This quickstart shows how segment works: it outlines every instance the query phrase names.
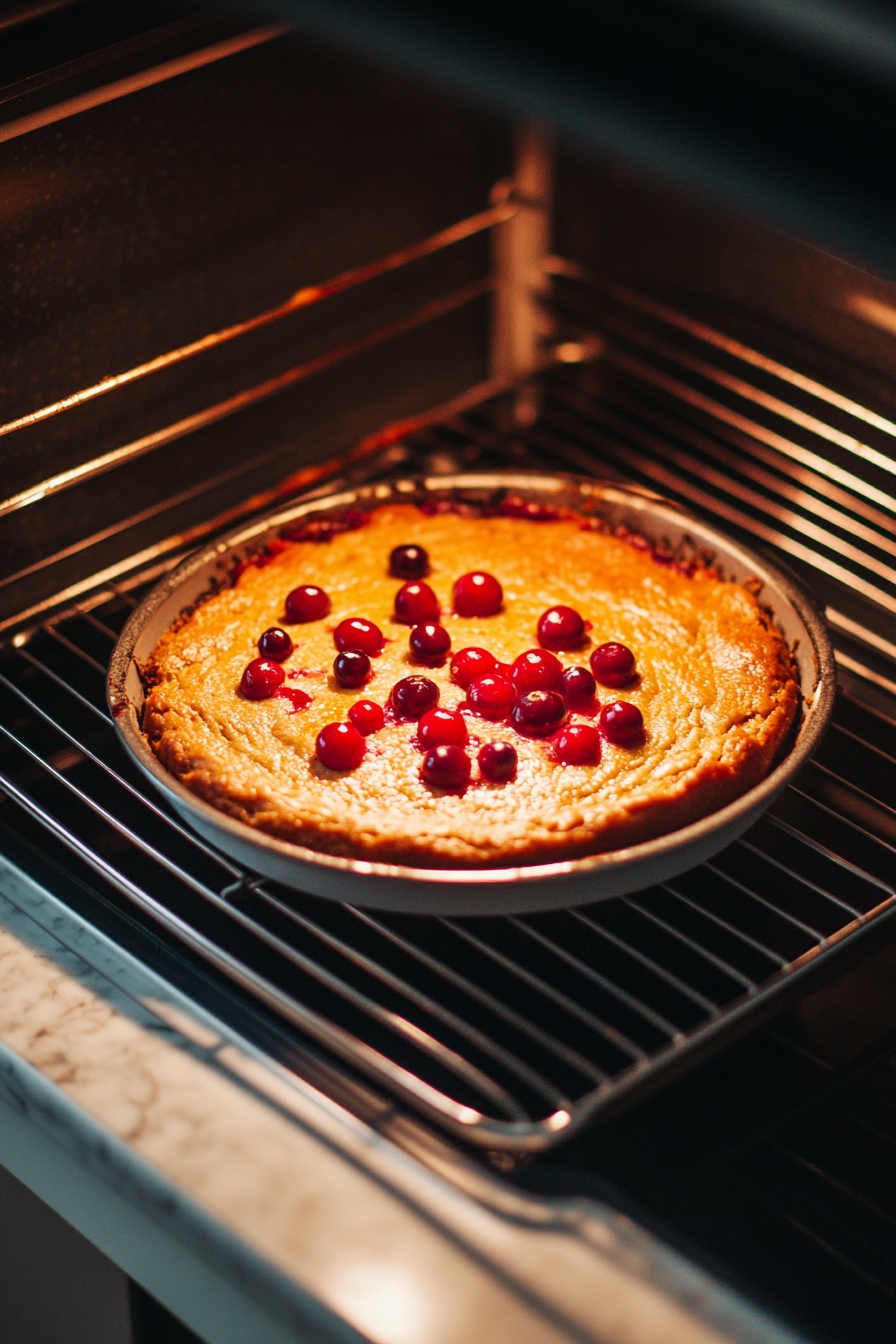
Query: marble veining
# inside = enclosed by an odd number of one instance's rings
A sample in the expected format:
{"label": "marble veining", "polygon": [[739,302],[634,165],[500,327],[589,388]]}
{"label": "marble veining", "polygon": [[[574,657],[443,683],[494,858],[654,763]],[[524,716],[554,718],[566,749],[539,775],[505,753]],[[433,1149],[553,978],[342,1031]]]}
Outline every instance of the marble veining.
{"label": "marble veining", "polygon": [[284,1319],[298,1323],[316,1302],[381,1344],[450,1344],[474,1339],[539,1344],[571,1339],[650,1344],[718,1344],[723,1338],[783,1344],[792,1337],[764,1318],[749,1315],[711,1280],[644,1234],[583,1201],[567,1202],[533,1216],[501,1217],[425,1168],[307,1085],[274,1065],[0,858],[0,926],[0,1091],[101,1177]]}
{"label": "marble veining", "polygon": [[[30,1069],[76,1105],[83,1116],[76,1139],[87,1161],[126,1184],[131,1198],[149,1198],[156,1216],[167,1217],[180,1235],[203,1222],[200,1211],[210,1214],[256,1254],[366,1334],[387,1344],[411,1344],[407,1323],[414,1317],[414,1342],[475,1339],[474,1322],[488,1322],[489,1339],[552,1344],[571,1337],[559,1322],[555,1325],[425,1221],[407,1218],[407,1206],[327,1145],[208,1066],[116,1011],[112,1004],[74,976],[76,954],[60,949],[64,968],[5,929],[0,929],[0,1041],[4,1046],[0,1075],[6,1096],[45,1125],[65,1122],[45,1090],[29,1086]],[[412,1289],[416,1309],[408,1316],[399,1306]],[[141,1167],[168,1181],[141,1182]],[[128,1163],[120,1145],[143,1162]]]}

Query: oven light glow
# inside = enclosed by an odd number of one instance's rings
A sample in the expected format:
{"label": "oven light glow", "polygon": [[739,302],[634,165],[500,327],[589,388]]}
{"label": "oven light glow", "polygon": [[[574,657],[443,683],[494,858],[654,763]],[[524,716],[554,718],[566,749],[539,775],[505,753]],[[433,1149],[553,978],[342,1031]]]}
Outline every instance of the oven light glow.
{"label": "oven light glow", "polygon": [[595,334],[589,334],[579,341],[567,341],[561,342],[554,347],[554,356],[560,362],[573,364],[598,359],[605,351],[605,342]]}
{"label": "oven light glow", "polygon": [[896,306],[885,303],[868,295],[860,293],[854,293],[847,296],[845,305],[848,310],[866,321],[892,333],[896,335]]}
{"label": "oven light glow", "polygon": [[565,1128],[570,1122],[571,1118],[570,1114],[564,1110],[559,1110],[546,1120],[546,1128],[554,1131],[558,1131]]}
{"label": "oven light glow", "polygon": [[586,357],[587,352],[585,346],[578,342],[563,342],[556,347],[555,353],[558,360],[567,363],[573,363],[582,362]]}

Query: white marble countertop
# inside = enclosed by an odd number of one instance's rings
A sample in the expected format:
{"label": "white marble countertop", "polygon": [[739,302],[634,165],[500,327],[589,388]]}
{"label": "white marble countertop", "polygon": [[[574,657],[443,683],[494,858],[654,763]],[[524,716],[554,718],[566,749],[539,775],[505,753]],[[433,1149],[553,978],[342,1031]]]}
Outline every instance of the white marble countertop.
{"label": "white marble countertop", "polygon": [[422,1163],[249,1045],[5,860],[0,859],[0,1161],[210,1344],[371,1340],[381,1344],[555,1344],[570,1340],[630,1344],[719,1344],[723,1340],[785,1344],[792,1336],[611,1210],[586,1200],[535,1201],[460,1160],[452,1173]]}

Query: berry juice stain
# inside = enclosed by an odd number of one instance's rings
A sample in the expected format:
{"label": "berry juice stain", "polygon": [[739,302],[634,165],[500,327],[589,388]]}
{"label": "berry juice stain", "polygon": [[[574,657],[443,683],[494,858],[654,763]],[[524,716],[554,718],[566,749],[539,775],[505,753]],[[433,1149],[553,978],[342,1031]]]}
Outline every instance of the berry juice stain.
{"label": "berry juice stain", "polygon": [[281,687],[274,694],[276,698],[281,698],[289,702],[292,707],[288,712],[292,714],[297,713],[307,708],[313,698],[310,694],[299,688]]}

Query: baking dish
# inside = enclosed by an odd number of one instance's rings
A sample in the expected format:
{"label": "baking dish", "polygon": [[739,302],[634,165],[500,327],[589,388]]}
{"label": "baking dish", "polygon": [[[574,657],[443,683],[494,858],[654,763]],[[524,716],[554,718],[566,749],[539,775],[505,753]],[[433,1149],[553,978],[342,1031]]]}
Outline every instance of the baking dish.
{"label": "baking dish", "polygon": [[[495,473],[398,479],[305,499],[234,531],[186,558],[150,592],[128,620],[112,656],[108,681],[109,706],[124,747],[181,818],[213,845],[245,867],[300,891],[356,905],[387,910],[446,915],[520,913],[570,906],[621,895],[668,879],[711,857],[745,832],[813,753],[833,711],[834,657],[821,613],[799,582],[732,539],[649,492],[571,475]],[[276,839],[236,821],[197,798],[159,763],[141,731],[144,691],[141,672],[162,633],[183,613],[228,580],[235,566],[253,557],[300,520],[321,520],[353,510],[365,511],[391,501],[433,503],[450,498],[475,507],[493,507],[507,494],[527,502],[580,512],[641,535],[679,555],[709,554],[726,579],[761,584],[761,596],[795,654],[803,697],[802,714],[788,753],[767,778],[735,802],[682,829],[650,841],[608,853],[546,864],[480,870],[426,869],[334,857]]]}

